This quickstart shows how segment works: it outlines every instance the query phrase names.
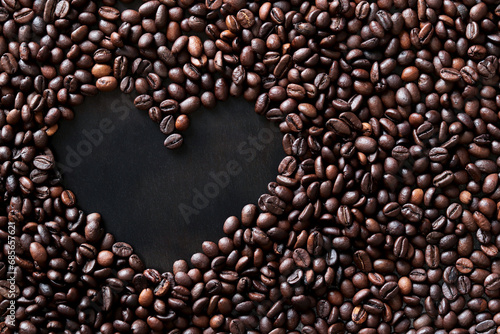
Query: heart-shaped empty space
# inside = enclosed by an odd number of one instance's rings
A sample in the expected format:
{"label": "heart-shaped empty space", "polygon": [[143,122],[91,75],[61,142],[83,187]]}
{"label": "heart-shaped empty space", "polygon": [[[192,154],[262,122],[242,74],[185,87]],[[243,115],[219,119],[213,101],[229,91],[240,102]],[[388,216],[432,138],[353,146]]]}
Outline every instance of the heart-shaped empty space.
{"label": "heart-shaped empty space", "polygon": [[256,203],[258,198],[267,188],[267,184],[275,179],[278,164],[284,156],[281,146],[281,135],[276,125],[255,114],[251,104],[242,99],[233,99],[220,103],[215,110],[198,110],[191,117],[191,127],[184,132],[184,145],[176,150],[168,150],[162,145],[165,137],[159,130],[158,125],[149,120],[148,114],[133,107],[132,98],[117,91],[88,98],[82,106],[75,108],[75,120],[64,122],[52,140],[59,168],[62,172],[65,186],[76,194],[80,208],[88,213],[99,212],[103,217],[106,231],[113,233],[117,240],[130,243],[148,266],[163,270],[169,270],[176,259],[188,259],[195,252],[200,251],[202,242],[206,240],[216,241],[223,235],[222,224],[228,216],[239,215],[243,206],[248,203]]}

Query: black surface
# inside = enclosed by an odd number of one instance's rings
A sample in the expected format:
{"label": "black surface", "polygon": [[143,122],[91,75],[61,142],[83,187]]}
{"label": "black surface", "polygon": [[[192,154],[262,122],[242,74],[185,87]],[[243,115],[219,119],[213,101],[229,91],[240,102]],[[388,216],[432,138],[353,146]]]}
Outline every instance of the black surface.
{"label": "black surface", "polygon": [[[172,262],[180,258],[188,260],[192,253],[200,251],[203,240],[216,240],[223,235],[222,226],[225,219],[232,215],[239,216],[242,207],[248,203],[256,203],[259,195],[266,191],[267,184],[275,179],[278,163],[284,156],[281,146],[281,137],[276,125],[255,114],[251,104],[242,99],[233,99],[219,104],[215,110],[199,110],[192,115],[190,128],[184,132],[185,142],[180,149],[172,151],[162,146],[165,136],[159,130],[158,125],[148,119],[147,112],[136,110],[130,97],[117,91],[87,98],[83,105],[75,109],[76,119],[62,123],[52,142],[66,186],[76,194],[79,205],[86,213],[97,212],[102,214],[107,232],[112,232],[118,240],[130,243],[145,261],[148,266],[163,270],[170,270]],[[229,167],[233,171],[226,186],[214,186],[213,173],[226,172]],[[213,198],[193,203],[196,192],[204,193],[205,186]],[[94,135],[93,142],[88,139],[90,134]],[[183,217],[181,207],[187,210]],[[189,207],[193,209],[192,214],[188,214]]]}

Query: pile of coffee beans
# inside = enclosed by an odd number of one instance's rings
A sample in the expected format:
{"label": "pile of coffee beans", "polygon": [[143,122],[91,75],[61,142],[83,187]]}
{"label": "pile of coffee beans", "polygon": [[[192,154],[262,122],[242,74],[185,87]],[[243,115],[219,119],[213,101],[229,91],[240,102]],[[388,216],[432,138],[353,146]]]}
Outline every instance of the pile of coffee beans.
{"label": "pile of coffee beans", "polygon": [[[0,15],[0,187],[3,201],[0,207],[0,333],[232,333],[489,334],[500,333],[500,113],[500,5],[498,0],[335,0],[252,2],[241,0],[149,0],[137,5],[111,0],[1,0]],[[277,178],[255,204],[244,206],[240,217],[229,217],[222,225],[226,236],[216,242],[206,241],[190,261],[178,260],[170,273],[146,268],[131,246],[105,232],[100,214],[87,214],[78,207],[73,193],[63,187],[49,143],[61,120],[74,118],[73,107],[82,103],[85,97],[118,89],[133,96],[135,107],[148,113],[166,136],[165,146],[172,149],[183,145],[182,131],[189,127],[189,115],[201,107],[212,108],[219,102],[239,95],[255,103],[255,112],[280,125],[286,156],[279,165]]]}

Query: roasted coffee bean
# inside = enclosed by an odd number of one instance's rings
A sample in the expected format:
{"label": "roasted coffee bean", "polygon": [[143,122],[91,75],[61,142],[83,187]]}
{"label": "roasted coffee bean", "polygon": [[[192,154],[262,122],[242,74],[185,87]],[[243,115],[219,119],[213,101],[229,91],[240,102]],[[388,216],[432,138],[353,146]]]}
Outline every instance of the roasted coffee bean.
{"label": "roasted coffee bean", "polygon": [[428,245],[425,250],[425,260],[427,264],[429,267],[434,269],[438,267],[440,262],[440,253],[439,248],[435,245]]}
{"label": "roasted coffee bean", "polygon": [[337,216],[340,223],[341,224],[348,227],[352,225],[353,223],[353,217],[352,213],[348,207],[344,205],[343,205],[341,206],[340,206],[337,212]]}
{"label": "roasted coffee bean", "polygon": [[168,149],[173,149],[177,148],[181,146],[183,142],[183,138],[182,135],[178,134],[171,134],[166,138],[164,143],[165,147],[170,148]]}
{"label": "roasted coffee bean", "polygon": [[433,182],[433,183],[436,187],[441,188],[450,185],[454,180],[454,174],[450,171],[448,170],[441,173],[434,177]]}
{"label": "roasted coffee bean", "polygon": [[485,289],[492,291],[496,291],[496,290],[500,289],[500,275],[495,273],[492,273],[486,277],[485,282],[484,280]]}
{"label": "roasted coffee bean", "polygon": [[407,238],[400,236],[394,243],[394,254],[396,257],[403,258],[407,256],[409,249],[409,243]]}
{"label": "roasted coffee bean", "polygon": [[383,302],[377,299],[369,299],[368,301],[364,303],[363,308],[368,312],[375,315],[379,315],[383,313],[385,309]]}
{"label": "roasted coffee bean", "polygon": [[402,214],[405,218],[414,223],[420,222],[423,216],[423,210],[419,207],[413,204],[406,204],[402,206],[401,212]]}
{"label": "roasted coffee bean", "polygon": [[36,157],[33,161],[33,165],[37,168],[41,170],[46,171],[52,169],[54,166],[54,160],[53,156],[49,155],[41,155]]}
{"label": "roasted coffee bean", "polygon": [[472,284],[470,279],[466,276],[459,276],[457,281],[456,286],[460,294],[464,295],[468,294],[471,290],[472,288]]}
{"label": "roasted coffee bean", "polygon": [[493,334],[495,331],[496,326],[493,320],[484,320],[476,325],[475,332],[475,333],[480,334]]}
{"label": "roasted coffee bean", "polygon": [[353,309],[351,317],[353,322],[359,325],[364,323],[367,320],[368,314],[365,309],[361,306],[358,305]]}
{"label": "roasted coffee bean", "polygon": [[387,301],[394,298],[398,295],[399,291],[399,287],[397,283],[395,282],[387,282],[387,283],[383,285],[380,289],[380,294],[381,298]]}
{"label": "roasted coffee bean", "polygon": [[118,242],[114,244],[113,243],[112,250],[113,254],[114,254],[119,257],[128,257],[132,254],[133,250],[133,248],[129,245],[126,243],[122,242]]}
{"label": "roasted coffee bean", "polygon": [[443,80],[451,82],[456,82],[460,80],[461,78],[461,76],[459,71],[453,68],[444,68],[440,70],[440,75]]}
{"label": "roasted coffee bean", "polygon": [[305,249],[299,248],[293,252],[293,257],[294,261],[297,266],[302,268],[306,268],[310,266],[311,262],[310,256]]}
{"label": "roasted coffee bean", "polygon": [[331,118],[333,119],[329,119],[326,123],[326,128],[332,131],[339,136],[348,136],[352,133],[348,125],[343,121],[339,119],[337,119]]}
{"label": "roasted coffee bean", "polygon": [[165,135],[169,135],[174,131],[175,127],[175,120],[173,116],[171,115],[166,115],[168,116],[164,117],[160,124],[160,128],[161,132],[165,134]]}
{"label": "roasted coffee bean", "polygon": [[373,268],[372,262],[368,254],[364,251],[360,250],[361,251],[357,251],[354,255],[354,262],[359,269],[364,272],[370,272]]}
{"label": "roasted coffee bean", "polygon": [[109,76],[103,76],[98,79],[96,83],[96,87],[101,91],[105,92],[109,92],[115,89],[118,85],[118,83],[115,77]]}
{"label": "roasted coffee bean", "polygon": [[151,96],[146,94],[143,94],[138,96],[134,99],[134,103],[135,107],[141,110],[146,110],[152,107],[153,105],[153,100]]}
{"label": "roasted coffee bean", "polygon": [[461,258],[457,260],[456,265],[458,271],[463,274],[467,274],[471,272],[474,268],[473,262],[469,260],[471,259],[463,258]]}
{"label": "roasted coffee bean", "polygon": [[286,123],[292,132],[300,132],[302,129],[303,125],[302,121],[298,115],[293,113],[286,116]]}

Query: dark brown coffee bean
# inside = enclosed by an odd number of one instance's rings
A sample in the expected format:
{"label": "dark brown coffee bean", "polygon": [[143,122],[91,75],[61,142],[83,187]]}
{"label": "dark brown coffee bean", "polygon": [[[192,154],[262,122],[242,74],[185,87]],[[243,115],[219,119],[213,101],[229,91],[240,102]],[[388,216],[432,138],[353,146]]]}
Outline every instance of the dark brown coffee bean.
{"label": "dark brown coffee bean", "polygon": [[331,118],[333,119],[329,119],[326,123],[326,128],[331,131],[333,131],[336,135],[341,136],[348,137],[351,133],[351,131],[348,125],[343,121],[339,119],[337,119]]}
{"label": "dark brown coffee bean", "polygon": [[113,243],[112,250],[113,254],[114,254],[119,257],[128,257],[133,253],[133,249],[129,244],[122,242],[118,242],[114,244]]}
{"label": "dark brown coffee bean", "polygon": [[425,250],[425,260],[427,264],[429,267],[434,269],[438,267],[440,262],[440,253],[439,248],[435,245],[428,245]]}
{"label": "dark brown coffee bean", "polygon": [[440,70],[440,75],[443,80],[451,82],[456,82],[460,80],[461,78],[461,76],[459,71],[453,68],[444,68]]}
{"label": "dark brown coffee bean", "polygon": [[377,143],[373,138],[364,136],[361,136],[357,138],[355,142],[355,146],[357,150],[363,153],[368,154],[374,153],[377,149]]}
{"label": "dark brown coffee bean", "polygon": [[13,17],[14,21],[19,24],[25,24],[31,21],[32,21],[35,16],[35,12],[30,8],[23,8],[18,11],[14,12]]}
{"label": "dark brown coffee bean", "polygon": [[242,9],[236,14],[236,18],[241,27],[245,29],[250,29],[255,23],[255,17],[253,13],[249,10],[247,9]]}
{"label": "dark brown coffee bean", "polygon": [[41,170],[46,171],[52,169],[54,166],[54,160],[53,156],[49,155],[41,155],[36,157],[33,161],[33,165],[37,168]]}
{"label": "dark brown coffee bean", "polygon": [[420,222],[423,216],[423,210],[419,207],[413,204],[404,204],[402,208],[401,212],[404,217],[410,221],[415,223]]}
{"label": "dark brown coffee bean", "polygon": [[170,149],[174,149],[179,147],[181,146],[183,142],[183,138],[182,135],[178,134],[171,134],[165,139],[164,146]]}
{"label": "dark brown coffee bean", "polygon": [[357,19],[362,20],[369,16],[370,10],[370,6],[369,2],[365,1],[362,1],[358,3],[355,10],[355,14]]}
{"label": "dark brown coffee bean", "polygon": [[337,212],[337,217],[339,221],[339,223],[347,227],[351,226],[353,223],[353,216],[348,206],[343,205],[341,206],[340,206]]}
{"label": "dark brown coffee bean", "polygon": [[147,110],[152,107],[153,103],[153,100],[151,96],[147,94],[141,94],[134,99],[134,103],[135,107],[141,110]]}
{"label": "dark brown coffee bean", "polygon": [[118,85],[117,79],[115,77],[111,76],[104,76],[99,78],[96,82],[96,86],[100,91],[107,92],[113,91]]}
{"label": "dark brown coffee bean", "polygon": [[392,299],[396,297],[398,295],[399,291],[399,287],[397,283],[398,282],[387,282],[387,283],[383,285],[380,289],[380,294],[381,298],[387,301]]}
{"label": "dark brown coffee bean", "polygon": [[479,78],[478,74],[477,73],[473,68],[468,66],[464,66],[460,71],[461,76],[466,83],[472,85],[474,85],[477,81]]}
{"label": "dark brown coffee bean", "polygon": [[434,128],[432,124],[429,122],[424,122],[423,124],[418,127],[416,131],[418,136],[421,140],[425,140],[429,139],[433,136],[434,132]]}
{"label": "dark brown coffee bean", "polygon": [[495,331],[496,326],[493,320],[485,320],[476,325],[475,332],[475,333],[480,334],[493,334]]}
{"label": "dark brown coffee bean", "polygon": [[354,253],[354,262],[359,269],[364,272],[369,272],[373,270],[372,262],[368,254],[364,251],[361,250]]}
{"label": "dark brown coffee bean", "polygon": [[353,310],[351,316],[352,321],[357,324],[359,325],[362,324],[367,320],[368,314],[364,308],[362,306],[358,305]]}
{"label": "dark brown coffee bean", "polygon": [[493,274],[488,275],[485,280],[484,283],[485,289],[489,290],[490,291],[495,291],[499,289],[500,289],[500,275],[495,273],[491,273]]}
{"label": "dark brown coffee bean", "polygon": [[305,268],[309,267],[311,263],[311,259],[310,256],[305,249],[299,248],[293,252],[293,259],[296,265],[301,268]]}
{"label": "dark brown coffee bean", "polygon": [[407,238],[400,236],[394,243],[394,247],[393,252],[396,257],[403,258],[407,256],[409,248],[409,243]]}
{"label": "dark brown coffee bean", "polygon": [[364,303],[363,308],[368,312],[375,315],[380,315],[384,312],[385,308],[383,302],[377,299],[369,299],[368,301]]}
{"label": "dark brown coffee bean", "polygon": [[167,115],[167,116],[163,118],[160,124],[160,131],[166,135],[170,135],[174,131],[175,127],[175,120],[173,116],[171,115]]}
{"label": "dark brown coffee bean", "polygon": [[455,220],[461,217],[463,208],[462,207],[461,205],[457,203],[452,203],[447,209],[446,214],[449,219]]}
{"label": "dark brown coffee bean", "polygon": [[458,292],[462,294],[463,295],[469,294],[472,288],[472,285],[471,281],[468,277],[464,276],[459,276],[457,280],[456,287],[457,285]]}
{"label": "dark brown coffee bean", "polygon": [[467,274],[471,272],[474,268],[473,262],[466,258],[459,258],[456,263],[456,267],[459,272],[463,274]]}
{"label": "dark brown coffee bean", "polygon": [[453,183],[454,179],[454,175],[451,171],[447,170],[438,175],[434,177],[433,182],[434,185],[439,188],[445,187]]}

